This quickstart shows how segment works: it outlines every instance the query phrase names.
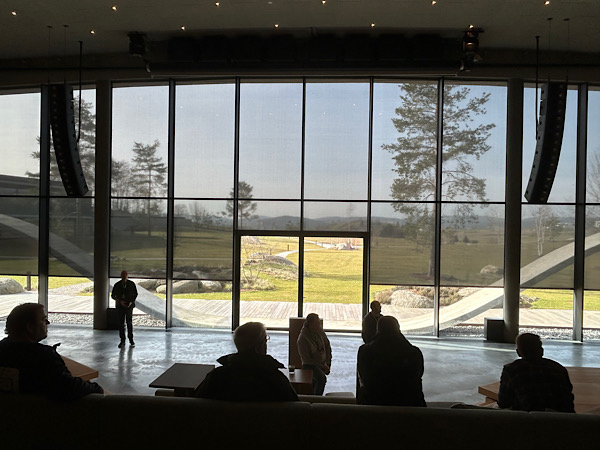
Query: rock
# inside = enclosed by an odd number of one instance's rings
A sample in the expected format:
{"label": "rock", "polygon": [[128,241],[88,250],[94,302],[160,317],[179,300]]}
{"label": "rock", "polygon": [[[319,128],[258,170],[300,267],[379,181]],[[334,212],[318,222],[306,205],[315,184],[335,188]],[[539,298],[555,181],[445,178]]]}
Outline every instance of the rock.
{"label": "rock", "polygon": [[166,294],[166,284],[164,285],[157,286],[156,291],[157,294]]}
{"label": "rock", "polygon": [[184,280],[178,281],[173,283],[173,294],[194,293],[200,292],[201,286],[202,288],[202,283],[198,281],[194,280]]}
{"label": "rock", "polygon": [[280,264],[285,265],[292,266],[296,267],[296,264],[290,260],[284,257],[275,255],[273,256],[269,256],[265,257],[265,260],[274,262]]}
{"label": "rock", "polygon": [[204,280],[198,283],[202,284],[201,285],[203,291],[212,292],[218,292],[223,290],[223,286],[221,282],[217,281],[214,281]]}
{"label": "rock", "polygon": [[148,290],[152,290],[156,289],[157,285],[158,284],[156,279],[143,279],[136,281],[137,285],[143,288]]}
{"label": "rock", "polygon": [[192,273],[196,278],[201,279],[206,279],[210,278],[210,276],[204,272],[198,270],[194,270]]}
{"label": "rock", "polygon": [[391,303],[393,306],[409,308],[433,308],[433,300],[415,293],[411,291],[401,289],[394,292],[391,296]]}
{"label": "rock", "polygon": [[20,283],[15,280],[11,278],[0,278],[0,295],[14,294],[23,292],[24,290]]}
{"label": "rock", "polygon": [[492,265],[487,265],[480,270],[480,274],[485,275],[485,274],[502,275],[503,273],[503,269],[499,267]]}

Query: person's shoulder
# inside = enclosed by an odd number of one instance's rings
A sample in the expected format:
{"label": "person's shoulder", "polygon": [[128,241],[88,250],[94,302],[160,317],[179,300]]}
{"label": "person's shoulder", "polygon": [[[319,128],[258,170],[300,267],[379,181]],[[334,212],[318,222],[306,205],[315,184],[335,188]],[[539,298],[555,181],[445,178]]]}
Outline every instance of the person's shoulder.
{"label": "person's shoulder", "polygon": [[567,370],[563,365],[556,361],[551,359],[546,358],[542,358],[542,364],[546,365],[547,366],[552,367],[558,370],[561,370],[567,372]]}

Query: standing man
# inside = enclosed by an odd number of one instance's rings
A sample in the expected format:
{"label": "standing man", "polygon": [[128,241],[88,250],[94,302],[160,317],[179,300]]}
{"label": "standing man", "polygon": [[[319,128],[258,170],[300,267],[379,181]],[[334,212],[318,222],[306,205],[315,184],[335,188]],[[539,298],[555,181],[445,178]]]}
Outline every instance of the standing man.
{"label": "standing man", "polygon": [[15,307],[7,317],[5,331],[8,336],[0,342],[0,367],[14,368],[18,370],[18,391],[22,394],[31,394],[44,395],[57,400],[70,401],[92,393],[104,393],[102,387],[93,382],[85,381],[78,377],[73,377],[62,358],[56,351],[57,345],[51,346],[38,343],[47,337],[47,327],[49,322],[43,305],[35,303],[24,303]]}
{"label": "standing man", "polygon": [[325,385],[327,380],[327,376],[330,372],[332,356],[330,342],[322,328],[320,319],[318,315],[314,313],[309,313],[307,317],[297,341],[298,349],[302,362],[302,368],[312,370],[313,374],[312,380],[313,386],[313,393],[316,395],[323,395]]}
{"label": "standing man", "polygon": [[568,371],[559,363],[549,359],[543,358],[544,350],[539,336],[531,333],[523,333],[516,337],[517,353],[521,358],[505,365],[502,372],[498,397],[498,404],[500,408],[509,408],[514,410],[533,411],[543,411],[548,410],[574,413],[574,397]]}
{"label": "standing man", "polygon": [[381,305],[379,301],[374,301],[370,303],[371,312],[366,315],[363,319],[362,324],[362,331],[361,335],[365,345],[372,341],[375,337],[377,330],[377,324],[380,318],[382,317],[381,312]]}
{"label": "standing man", "polygon": [[135,347],[133,336],[132,313],[135,306],[135,300],[138,295],[137,289],[135,283],[128,279],[128,275],[127,271],[121,271],[121,280],[114,285],[111,296],[116,302],[116,307],[119,326],[119,330],[120,342],[118,346],[119,348],[123,348],[125,344],[125,321],[127,325],[127,334],[131,347]]}
{"label": "standing man", "polygon": [[370,343],[364,344],[359,348],[357,360],[360,383],[362,390],[361,395],[357,395],[358,402],[362,404],[398,406],[426,406],[422,388],[422,378],[424,371],[424,362],[422,353],[418,347],[412,345],[401,332],[398,320],[392,316],[382,316],[378,322],[376,336]]}

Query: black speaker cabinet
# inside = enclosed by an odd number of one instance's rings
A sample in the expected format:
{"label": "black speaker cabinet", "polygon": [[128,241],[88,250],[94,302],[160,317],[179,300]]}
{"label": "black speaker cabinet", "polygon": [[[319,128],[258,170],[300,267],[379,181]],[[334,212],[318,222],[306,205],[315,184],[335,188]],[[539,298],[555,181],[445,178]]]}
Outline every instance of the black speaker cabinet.
{"label": "black speaker cabinet", "polygon": [[553,184],[559,160],[562,143],[565,117],[567,93],[567,84],[560,82],[550,82],[543,85],[541,91],[540,116],[537,126],[535,155],[527,188],[525,193],[525,197],[529,203],[540,204],[546,204]]}
{"label": "black speaker cabinet", "polygon": [[72,197],[83,197],[89,190],[85,180],[78,151],[75,130],[73,103],[73,92],[72,87],[64,84],[51,84],[49,88],[49,96],[50,120],[53,145],[60,174],[67,196]]}

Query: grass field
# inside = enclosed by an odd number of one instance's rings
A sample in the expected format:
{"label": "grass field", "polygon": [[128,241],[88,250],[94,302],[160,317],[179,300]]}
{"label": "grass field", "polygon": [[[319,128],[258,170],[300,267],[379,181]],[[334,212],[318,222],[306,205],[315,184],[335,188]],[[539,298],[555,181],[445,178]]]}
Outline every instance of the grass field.
{"label": "grass field", "polygon": [[[305,260],[304,301],[327,303],[360,303],[362,296],[362,279],[363,251],[326,249],[312,242],[325,241],[329,238],[308,238],[305,242]],[[479,270],[487,264],[502,266],[502,245],[495,242],[495,236],[488,230],[469,230],[469,241],[442,245],[442,273],[450,280],[449,285],[485,285],[498,279],[498,275],[480,275]],[[388,289],[394,281],[414,285],[423,284],[423,278],[416,275],[426,271],[428,263],[428,251],[418,251],[413,244],[405,239],[376,237],[372,248],[371,259],[372,277],[371,296],[378,291]],[[192,260],[201,254],[203,261],[213,258],[220,261],[231,257],[230,233],[222,230],[182,231],[176,235],[176,256]],[[258,276],[272,287],[268,290],[244,289],[241,293],[241,300],[258,300],[296,302],[298,295],[297,271],[287,266],[272,264]],[[298,265],[298,237],[261,236],[259,244],[244,240],[242,247],[242,262],[253,258],[255,254],[274,255],[284,252],[293,252],[286,257]],[[115,253],[122,259],[148,258],[165,259],[164,236],[155,232],[151,238],[137,236]],[[539,299],[532,304],[532,309],[572,309],[572,290],[528,289],[523,294]],[[523,264],[535,259],[535,238],[524,233],[522,256]],[[49,277],[50,289],[90,281],[81,277]],[[178,294],[174,298],[198,298],[232,300],[231,292],[196,294]],[[600,291],[586,291],[585,310],[600,310]],[[570,269],[566,268],[552,276],[547,286],[569,284],[571,278]],[[545,244],[545,253],[566,244],[568,234]],[[26,276],[13,276],[16,281],[26,286]],[[156,267],[156,261],[144,261],[141,266]],[[31,277],[32,288],[37,289],[37,277]]]}

